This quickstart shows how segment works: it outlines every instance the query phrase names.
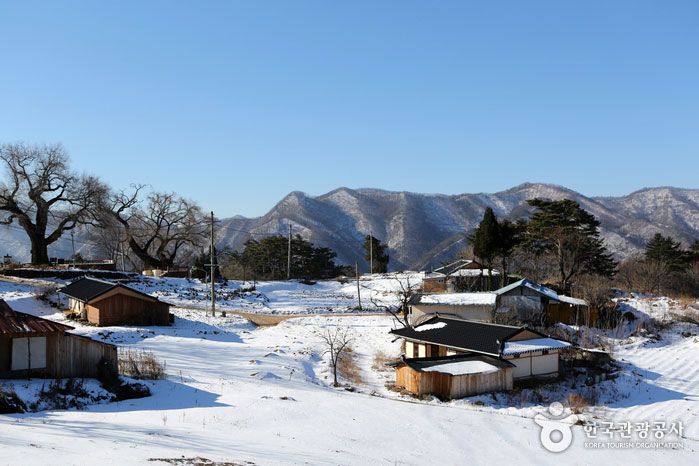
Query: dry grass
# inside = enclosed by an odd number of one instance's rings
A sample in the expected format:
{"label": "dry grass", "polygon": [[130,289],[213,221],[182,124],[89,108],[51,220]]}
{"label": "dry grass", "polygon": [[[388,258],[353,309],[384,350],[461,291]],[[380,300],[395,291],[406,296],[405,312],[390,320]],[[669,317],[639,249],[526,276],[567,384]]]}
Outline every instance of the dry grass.
{"label": "dry grass", "polygon": [[377,352],[374,357],[372,365],[372,370],[379,372],[387,372],[393,369],[386,365],[391,362],[395,361],[395,358],[388,357],[385,353],[381,352]]}
{"label": "dry grass", "polygon": [[595,405],[597,402],[597,392],[594,390],[588,390],[585,395],[578,393],[573,393],[569,394],[565,404],[570,408],[573,413],[578,414],[582,413],[586,409],[591,406]]}
{"label": "dry grass", "polygon": [[670,313],[672,321],[677,322],[690,323],[695,325],[699,325],[699,310],[697,310],[687,304],[682,308]]}
{"label": "dry grass", "polygon": [[342,378],[354,384],[362,383],[361,374],[361,370],[356,363],[356,356],[351,347],[347,347],[342,353],[338,361],[338,365],[337,369]]}
{"label": "dry grass", "polygon": [[128,348],[126,350],[120,349],[118,363],[120,374],[139,379],[143,379],[156,380],[165,378],[165,372],[166,366],[165,362],[160,362],[153,353],[145,350],[139,351]]}

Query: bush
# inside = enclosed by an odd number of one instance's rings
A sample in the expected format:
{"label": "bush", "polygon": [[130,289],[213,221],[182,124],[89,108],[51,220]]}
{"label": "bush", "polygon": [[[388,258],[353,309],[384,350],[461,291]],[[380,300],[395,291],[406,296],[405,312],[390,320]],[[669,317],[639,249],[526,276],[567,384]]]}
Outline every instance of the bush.
{"label": "bush", "polygon": [[28,410],[26,406],[16,393],[12,387],[8,389],[0,385],[0,414],[5,414],[22,413]]}
{"label": "bush", "polygon": [[139,383],[125,383],[120,380],[119,376],[113,373],[108,362],[103,357],[98,364],[98,379],[101,383],[102,387],[108,391],[114,394],[114,401],[120,401],[130,399],[142,398],[151,395],[150,391],[147,386]]}
{"label": "bush", "polygon": [[38,399],[30,408],[35,411],[42,407],[42,409],[62,409],[81,408],[85,405],[79,398],[89,398],[90,394],[84,389],[84,381],[81,379],[68,379],[63,382],[56,380],[51,381],[48,386],[42,386]]}
{"label": "bush", "polygon": [[166,363],[158,361],[153,353],[145,350],[139,351],[128,348],[124,351],[120,348],[118,361],[119,369],[119,373],[133,378],[140,379],[157,380],[165,378]]}

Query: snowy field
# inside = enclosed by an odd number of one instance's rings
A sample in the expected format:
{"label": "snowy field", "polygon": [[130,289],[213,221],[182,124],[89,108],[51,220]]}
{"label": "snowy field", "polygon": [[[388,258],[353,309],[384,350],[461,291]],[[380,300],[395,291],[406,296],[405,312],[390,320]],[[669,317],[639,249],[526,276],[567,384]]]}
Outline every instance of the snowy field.
{"label": "snowy field", "polygon": [[[566,397],[569,386],[520,391],[516,406],[510,406],[514,395],[481,396],[446,403],[435,399],[417,400],[387,389],[395,377],[378,362],[400,355],[400,346],[387,332],[396,325],[388,315],[332,315],[353,312],[356,305],[356,283],[323,282],[312,284],[260,282],[255,292],[239,292],[243,284],[231,282],[220,291],[222,300],[217,309],[284,315],[310,315],[283,321],[278,326],[257,328],[239,315],[210,317],[206,312],[207,286],[181,279],[148,279],[135,286],[176,305],[174,327],[106,327],[77,326],[75,332],[126,347],[149,350],[166,363],[167,379],[148,383],[152,397],[111,403],[100,402],[78,410],[52,410],[0,416],[0,464],[210,464],[201,457],[222,464],[274,465],[279,464],[424,465],[495,464],[590,464],[594,463],[695,464],[699,445],[699,367],[699,328],[685,324],[668,326],[655,335],[643,335],[626,328],[613,341],[615,357],[621,360],[619,378],[600,383],[600,404],[581,415],[585,420],[683,423],[683,436],[663,439],[681,444],[678,448],[592,448],[582,425],[572,426],[573,442],[568,450],[555,454],[543,449],[534,415],[547,412],[548,403]],[[334,388],[320,333],[338,327],[351,329],[355,371],[342,379],[343,387]],[[0,297],[17,310],[64,321],[63,315],[35,298],[31,286],[0,282]],[[630,298],[623,305],[641,318],[667,319],[674,304],[666,299]],[[363,304],[369,304],[369,294],[386,303],[396,299],[388,293],[396,284],[389,276],[361,281]],[[2,385],[15,387],[18,393],[31,397],[43,381],[0,381]],[[86,386],[97,393],[100,389],[95,381],[87,381]]]}

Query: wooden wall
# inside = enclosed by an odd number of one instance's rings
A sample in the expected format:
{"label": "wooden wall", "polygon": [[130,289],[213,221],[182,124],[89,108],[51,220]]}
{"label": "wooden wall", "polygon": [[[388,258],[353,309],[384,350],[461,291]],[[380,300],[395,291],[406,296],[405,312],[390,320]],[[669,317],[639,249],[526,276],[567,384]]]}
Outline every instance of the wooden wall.
{"label": "wooden wall", "polygon": [[[118,369],[118,358],[116,346],[81,336],[60,332],[53,332],[49,333],[29,333],[18,335],[17,338],[35,338],[46,337],[46,355],[44,368],[31,370],[31,377],[60,378],[96,378],[98,374],[98,364],[103,357],[107,364],[108,370],[116,376]],[[0,354],[5,364],[0,364],[0,376],[9,378],[20,377],[28,377],[27,370],[12,371],[9,365],[11,355],[13,338],[0,339],[0,346],[3,350]]]}
{"label": "wooden wall", "polygon": [[64,333],[55,333],[48,336],[47,350],[46,375],[52,378],[96,378],[98,373],[97,369],[99,361],[103,358],[107,361],[111,372],[116,375],[118,368],[117,347],[85,337]]}
{"label": "wooden wall", "polygon": [[408,391],[417,395],[429,394],[438,396],[444,399],[455,399],[479,394],[512,389],[513,381],[511,368],[504,368],[495,372],[454,376],[437,372],[418,372],[404,364],[397,366],[396,379],[397,386],[404,388]]}
{"label": "wooden wall", "polygon": [[106,326],[132,324],[149,325],[169,325],[169,305],[159,301],[150,301],[139,296],[132,296],[124,294],[115,294],[106,298],[90,303],[87,310],[87,317],[89,321],[94,323],[99,326]]}
{"label": "wooden wall", "polygon": [[568,303],[557,303],[553,304],[549,304],[547,318],[549,324],[560,323],[575,325],[584,325],[590,327],[597,326],[598,316],[598,311],[584,306],[574,306]]}

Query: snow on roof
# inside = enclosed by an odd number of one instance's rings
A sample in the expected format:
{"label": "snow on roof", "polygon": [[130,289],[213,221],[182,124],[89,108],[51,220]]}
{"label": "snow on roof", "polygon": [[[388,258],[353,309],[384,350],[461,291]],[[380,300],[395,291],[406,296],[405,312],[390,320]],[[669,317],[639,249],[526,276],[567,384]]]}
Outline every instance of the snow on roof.
{"label": "snow on roof", "polygon": [[585,300],[581,299],[574,298],[563,295],[558,295],[558,301],[566,303],[573,305],[586,306],[588,306],[588,304]]}
{"label": "snow on roof", "polygon": [[442,364],[434,365],[427,367],[423,367],[423,372],[437,372],[447,374],[454,376],[470,374],[487,373],[497,372],[499,368],[486,362],[477,360],[471,360],[469,361],[449,362]]}
{"label": "snow on roof", "polygon": [[447,326],[447,322],[438,322],[434,324],[428,324],[419,326],[414,328],[415,331],[420,332],[428,330],[438,329],[443,328]]}
{"label": "snow on roof", "polygon": [[424,294],[419,296],[413,304],[467,306],[495,306],[497,295],[493,293],[437,293],[435,294]]}
{"label": "snow on roof", "polygon": [[425,278],[431,279],[432,278],[442,278],[446,277],[446,275],[438,272],[433,272],[425,275]]}
{"label": "snow on roof", "polygon": [[509,355],[526,353],[549,349],[557,349],[571,346],[570,343],[565,342],[551,338],[541,338],[537,339],[525,340],[522,341],[506,342],[503,350],[502,355]]}
{"label": "snow on roof", "polygon": [[548,297],[555,300],[558,300],[558,295],[555,291],[548,288],[544,286],[526,279],[523,279],[519,281],[514,283],[495,291],[495,293],[500,294],[504,294],[517,288],[521,286],[528,288]]}
{"label": "snow on roof", "polygon": [[[490,272],[486,269],[460,269],[449,275],[453,276],[468,277],[480,276],[481,274],[487,276]],[[496,270],[491,270],[490,273],[493,276],[501,274]]]}

